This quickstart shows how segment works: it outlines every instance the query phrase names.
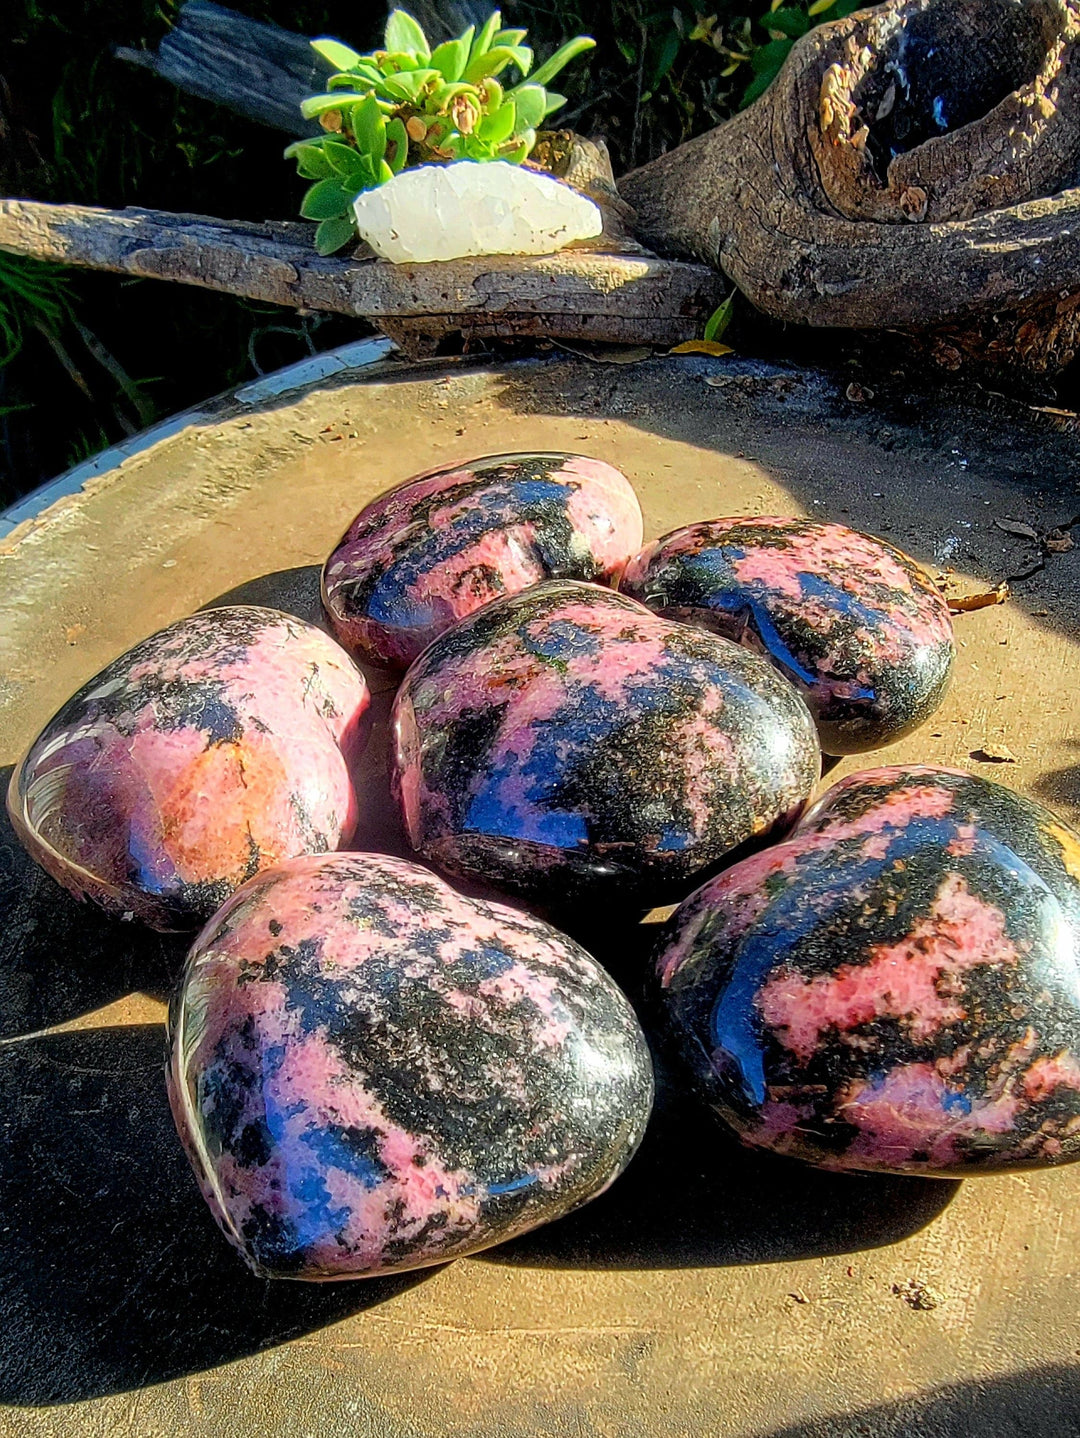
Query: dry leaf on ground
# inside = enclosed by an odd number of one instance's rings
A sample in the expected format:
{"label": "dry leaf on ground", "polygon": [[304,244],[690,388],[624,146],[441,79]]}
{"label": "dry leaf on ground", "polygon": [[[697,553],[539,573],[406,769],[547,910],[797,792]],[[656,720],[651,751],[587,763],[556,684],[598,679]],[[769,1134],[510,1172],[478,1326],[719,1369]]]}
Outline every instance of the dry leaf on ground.
{"label": "dry leaf on ground", "polygon": [[682,354],[701,354],[716,357],[721,357],[735,352],[732,347],[715,341],[699,340],[690,340],[674,346],[668,353],[675,355]]}
{"label": "dry leaf on ground", "polygon": [[991,590],[967,595],[954,595],[945,593],[950,613],[967,613],[1004,603],[1009,597],[1010,592],[1008,582],[1003,582]]}

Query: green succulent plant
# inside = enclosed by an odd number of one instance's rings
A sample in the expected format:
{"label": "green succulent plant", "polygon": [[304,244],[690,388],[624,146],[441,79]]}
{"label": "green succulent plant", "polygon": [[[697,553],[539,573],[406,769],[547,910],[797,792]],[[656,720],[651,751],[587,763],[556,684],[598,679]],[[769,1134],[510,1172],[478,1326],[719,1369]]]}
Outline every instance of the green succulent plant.
{"label": "green succulent plant", "polygon": [[[470,26],[460,37],[431,48],[419,23],[403,10],[394,10],[387,21],[383,49],[363,56],[335,39],[316,39],[311,47],[338,70],[328,80],[327,93],[307,98],[300,107],[306,119],[318,118],[326,136],[296,141],[284,153],[296,160],[300,176],[314,181],[301,202],[300,215],[319,222],[315,241],[319,254],[331,255],[357,237],[352,205],[356,195],[385,183],[407,166],[458,160],[522,162],[531,153],[541,123],[565,103],[565,98],[544,88],[569,62],[596,44],[584,35],[569,41],[536,70],[522,29],[502,29],[500,12],[494,11],[479,31]],[[497,78],[513,65],[521,76],[520,82],[509,89]]]}

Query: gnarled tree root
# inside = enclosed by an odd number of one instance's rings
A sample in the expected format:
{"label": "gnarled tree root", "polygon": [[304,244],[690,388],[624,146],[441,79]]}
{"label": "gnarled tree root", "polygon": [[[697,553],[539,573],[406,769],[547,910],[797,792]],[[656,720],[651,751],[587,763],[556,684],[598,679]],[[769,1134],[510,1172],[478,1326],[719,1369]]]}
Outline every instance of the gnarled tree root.
{"label": "gnarled tree root", "polygon": [[949,369],[971,359],[1049,372],[1068,364],[1080,347],[1080,141],[1080,0],[889,0],[884,4],[812,31],[797,44],[775,83],[757,103],[730,121],[621,179],[618,189],[637,212],[636,233],[651,249],[718,265],[761,310],[778,319],[813,326],[916,332]]}

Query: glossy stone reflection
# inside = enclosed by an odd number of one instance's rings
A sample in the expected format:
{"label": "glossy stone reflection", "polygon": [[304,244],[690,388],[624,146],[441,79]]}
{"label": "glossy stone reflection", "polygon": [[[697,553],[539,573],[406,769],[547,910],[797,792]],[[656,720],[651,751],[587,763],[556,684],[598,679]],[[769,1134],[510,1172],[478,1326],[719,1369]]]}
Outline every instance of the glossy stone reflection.
{"label": "glossy stone reflection", "polygon": [[315,627],[274,610],[235,606],[201,612],[168,627],[134,647],[89,681],[43,729],[12,778],[8,803],[16,830],[33,857],[77,897],[91,898],[115,914],[134,916],[162,929],[197,928],[236,887],[261,869],[297,854],[335,849],[351,837],[358,817],[348,766],[361,747],[360,721],[370,701],[365,681],[347,654]]}
{"label": "glossy stone reflection", "polygon": [[616,468],[599,460],[563,453],[502,454],[419,476],[377,498],[358,515],[327,562],[323,574],[324,603],[338,638],[351,651],[393,666],[407,666],[431,640],[487,602],[553,576],[606,583],[616,580],[643,538],[641,512],[631,484]]}
{"label": "glossy stone reflection", "polygon": [[820,756],[810,715],[798,695],[764,660],[711,634],[666,622],[622,594],[571,582],[551,582],[492,604],[437,640],[407,673],[395,704],[395,785],[412,845],[448,870],[473,875],[556,905],[611,891],[646,905],[686,892],[696,877],[739,845],[790,825],[801,811],[818,776]]}
{"label": "glossy stone reflection", "polygon": [[685,902],[667,927],[657,960],[662,1001],[688,1065],[715,1110],[749,1142],[833,1169],[889,1170],[947,1176],[1060,1164],[1080,1158],[1080,837],[1038,804],[958,770],[894,767],[851,776],[836,786],[811,810],[790,840],[729,869]]}
{"label": "glossy stone reflection", "polygon": [[404,861],[368,853],[301,858],[256,878],[234,897],[196,940],[172,1017],[169,1086],[174,1115],[206,1198],[227,1236],[261,1275],[316,1279],[358,1277],[433,1264],[486,1247],[560,1216],[598,1194],[622,1171],[644,1133],[652,1099],[652,1069],[643,1036],[624,996],[598,964],[568,938],[533,917],[460,896],[430,872]]}
{"label": "glossy stone reflection", "polygon": [[621,588],[667,617],[699,624],[769,656],[805,697],[817,723],[823,750],[836,755],[858,753],[892,743],[921,725],[939,705],[946,691],[955,654],[952,626],[946,603],[927,574],[910,557],[885,542],[835,524],[783,518],[728,518],[683,528],[646,547],[628,566]]}

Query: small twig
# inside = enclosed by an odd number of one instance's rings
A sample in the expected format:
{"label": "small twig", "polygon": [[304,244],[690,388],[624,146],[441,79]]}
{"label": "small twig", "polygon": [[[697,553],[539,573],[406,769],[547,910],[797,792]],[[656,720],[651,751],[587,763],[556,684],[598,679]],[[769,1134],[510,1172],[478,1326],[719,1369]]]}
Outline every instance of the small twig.
{"label": "small twig", "polygon": [[48,327],[35,320],[33,325],[44,338],[49,345],[69,376],[87,399],[93,401],[93,395],[84,377],[60,340]]}
{"label": "small twig", "polygon": [[641,46],[637,71],[634,119],[630,151],[630,163],[632,168],[636,164],[641,131],[642,99],[644,84],[644,69],[648,38],[648,28],[642,20],[638,22],[641,38]]}
{"label": "small twig", "polygon": [[1046,561],[1045,557],[1041,557],[1026,568],[1010,576],[1005,580],[1006,584],[1010,584],[1024,580],[1032,577],[1046,568]]}
{"label": "small twig", "polygon": [[113,378],[131,403],[141,426],[146,427],[154,420],[156,410],[139,391],[137,386],[118,361],[95,334],[78,321],[74,321],[76,328],[90,354]]}

